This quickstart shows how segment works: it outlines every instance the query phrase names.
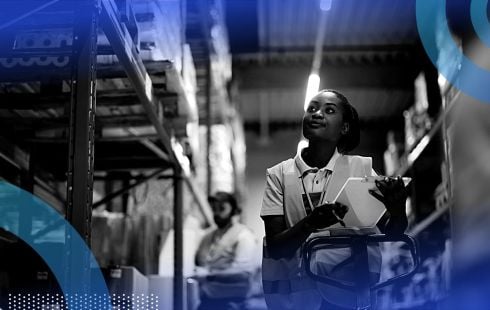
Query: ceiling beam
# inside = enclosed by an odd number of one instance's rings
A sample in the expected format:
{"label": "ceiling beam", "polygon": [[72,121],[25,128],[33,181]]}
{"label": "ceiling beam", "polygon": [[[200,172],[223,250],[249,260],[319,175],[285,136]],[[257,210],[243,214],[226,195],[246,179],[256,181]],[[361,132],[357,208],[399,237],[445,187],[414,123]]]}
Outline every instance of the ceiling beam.
{"label": "ceiling beam", "polygon": [[[321,84],[322,88],[370,88],[393,89],[404,89],[409,90],[413,89],[413,81],[419,71],[416,66],[410,63],[391,64],[361,65],[334,65],[324,64],[320,70]],[[234,70],[234,74],[237,78],[240,89],[278,89],[287,88],[306,87],[307,80],[311,64],[285,64],[278,64],[235,66]]]}

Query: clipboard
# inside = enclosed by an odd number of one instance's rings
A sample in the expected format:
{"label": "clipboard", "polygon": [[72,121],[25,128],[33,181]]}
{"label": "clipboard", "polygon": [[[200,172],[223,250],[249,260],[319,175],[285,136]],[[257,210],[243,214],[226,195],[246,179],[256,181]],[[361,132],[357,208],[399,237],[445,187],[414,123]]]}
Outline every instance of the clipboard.
{"label": "clipboard", "polygon": [[[385,176],[368,176],[364,177],[352,177],[348,178],[337,195],[333,202],[338,202],[346,205],[349,209],[343,219],[344,222],[349,229],[356,228],[374,228],[386,210],[384,204],[369,193],[369,190],[377,190],[375,183],[376,180],[383,180]],[[406,187],[411,182],[411,178],[404,177],[403,180]],[[342,229],[341,225],[337,223],[337,224],[330,226],[329,229]]]}

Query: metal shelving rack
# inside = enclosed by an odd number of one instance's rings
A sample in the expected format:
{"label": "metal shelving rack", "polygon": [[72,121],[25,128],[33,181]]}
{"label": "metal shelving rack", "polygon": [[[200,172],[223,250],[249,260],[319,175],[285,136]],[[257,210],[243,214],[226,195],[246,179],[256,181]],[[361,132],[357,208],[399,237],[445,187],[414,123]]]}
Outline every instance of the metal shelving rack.
{"label": "metal shelving rack", "polygon": [[[410,175],[418,161],[424,160],[425,152],[431,143],[441,143],[442,156],[440,161],[445,163],[445,171],[447,178],[448,200],[446,204],[434,210],[417,221],[409,228],[407,234],[417,238],[422,235],[426,231],[430,230],[434,231],[433,225],[446,216],[447,224],[443,224],[451,226],[447,229],[450,236],[452,233],[452,225],[451,210],[453,207],[453,198],[451,180],[452,173],[451,169],[450,146],[450,138],[448,134],[448,129],[451,125],[451,114],[458,102],[460,91],[452,87],[441,90],[442,104],[442,108],[432,124],[431,128],[418,141],[411,149],[407,150],[403,156],[406,160],[404,164],[398,169],[394,175]],[[396,302],[388,307],[395,309],[405,309],[425,307],[427,302],[436,303],[442,303],[447,296],[438,296],[438,300],[410,300],[403,302]],[[442,231],[438,231],[436,236],[432,238],[447,238]],[[400,245],[394,245],[392,251],[400,251]],[[445,259],[441,252],[440,263]],[[442,279],[448,275],[440,275]]]}
{"label": "metal shelving rack", "polygon": [[[0,153],[3,159],[23,175],[21,186],[33,192],[33,184],[41,185],[52,196],[56,196],[45,176],[61,179],[66,176],[66,202],[58,198],[61,204],[65,203],[66,218],[90,246],[91,222],[94,174],[96,170],[113,167],[124,170],[131,169],[153,170],[141,179],[116,192],[107,195],[102,201],[107,202],[143,182],[159,176],[165,171],[171,170],[174,184],[174,199],[173,203],[175,240],[174,274],[174,309],[184,309],[183,246],[183,186],[188,187],[208,223],[212,223],[212,214],[203,195],[190,176],[185,173],[172,145],[171,137],[164,125],[166,121],[161,102],[164,98],[186,97],[181,77],[170,62],[143,62],[132,34],[131,19],[122,20],[120,9],[114,0],[37,0],[23,2],[23,10],[1,22],[0,32],[6,43],[0,52],[0,57],[8,64],[16,60],[35,59],[39,60],[54,59],[61,61],[68,60],[64,66],[24,66],[21,70],[15,66],[0,66],[0,82],[11,88],[11,83],[15,83],[14,90],[1,93],[0,113],[4,124],[22,124],[17,128],[1,125],[9,133],[23,133],[18,137],[6,139],[7,148]],[[63,46],[20,48],[16,41],[16,32],[30,29],[72,29],[73,33],[71,46],[65,42]],[[97,93],[97,79],[106,79],[127,78],[130,88],[122,90],[114,89]],[[103,107],[114,107],[115,111],[129,105],[142,113],[122,116],[117,114],[97,115],[96,103]],[[115,125],[126,127],[126,134],[116,137],[104,137],[99,127]],[[43,21],[31,19],[37,14],[46,11],[59,13],[59,20]],[[97,55],[117,55],[118,64],[97,65]],[[35,133],[41,130],[57,130],[67,128],[67,133],[50,137],[41,137]],[[110,48],[97,47],[98,29],[103,30],[110,44]],[[80,273],[90,284],[90,267],[88,263],[79,269],[67,271]],[[125,158],[118,161],[108,155],[117,143]],[[139,134],[133,125],[150,125],[155,134]],[[15,0],[2,2],[4,10],[20,7]],[[30,221],[24,218],[20,228],[31,232]],[[170,79],[177,82],[175,89],[169,89],[165,82]],[[66,168],[57,160],[68,155]],[[130,160],[139,156],[143,158],[139,164]],[[57,109],[65,111],[60,114],[52,111]],[[107,157],[99,159],[98,152]]]}
{"label": "metal shelving rack", "polygon": [[[442,92],[443,102],[443,108],[436,119],[431,128],[415,145],[412,149],[409,150],[402,156],[408,160],[402,167],[400,167],[394,175],[404,175],[408,173],[410,169],[439,131],[443,132],[442,133],[444,148],[445,160],[447,164],[447,168],[446,173],[450,177],[451,173],[449,154],[449,145],[447,132],[448,124],[447,120],[451,112],[455,106],[460,94],[460,92],[451,87]],[[451,209],[451,203],[450,203],[437,210],[415,225],[409,230],[408,234],[414,236],[418,234]],[[451,182],[449,177],[449,181],[448,187],[451,189]],[[449,200],[450,202],[452,199],[452,195],[450,195]]]}
{"label": "metal shelving rack", "polygon": [[[224,6],[226,1],[220,0],[198,0],[194,1],[186,1],[186,36],[193,58],[196,70],[197,89],[196,98],[198,104],[200,123],[206,126],[206,171],[207,194],[209,194],[214,190],[213,185],[216,179],[214,170],[210,160],[210,154],[212,147],[212,132],[211,127],[218,124],[230,124],[236,112],[227,89],[231,80],[231,57],[228,50],[228,40],[226,31]],[[235,192],[239,193],[241,189],[236,184],[240,182],[235,177]]]}

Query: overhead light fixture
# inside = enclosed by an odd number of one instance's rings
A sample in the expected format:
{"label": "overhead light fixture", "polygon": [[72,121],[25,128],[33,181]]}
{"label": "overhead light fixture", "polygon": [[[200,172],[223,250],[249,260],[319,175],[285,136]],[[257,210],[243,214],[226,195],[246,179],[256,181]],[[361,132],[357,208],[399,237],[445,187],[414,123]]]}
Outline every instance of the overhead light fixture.
{"label": "overhead light fixture", "polygon": [[323,11],[329,11],[331,8],[332,4],[332,0],[320,0],[320,9]]}
{"label": "overhead light fixture", "polygon": [[305,112],[311,99],[318,93],[320,84],[320,78],[318,74],[314,73],[313,73],[309,75],[306,92],[304,106],[304,108]]}

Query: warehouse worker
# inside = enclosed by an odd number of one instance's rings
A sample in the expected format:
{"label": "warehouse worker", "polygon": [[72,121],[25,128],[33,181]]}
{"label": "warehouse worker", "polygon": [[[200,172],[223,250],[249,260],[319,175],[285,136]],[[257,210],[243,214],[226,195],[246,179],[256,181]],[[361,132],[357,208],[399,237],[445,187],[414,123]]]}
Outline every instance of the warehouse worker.
{"label": "warehouse worker", "polygon": [[213,212],[215,222],[217,227],[205,235],[201,242],[196,255],[196,276],[199,281],[201,302],[198,310],[212,310],[247,309],[247,297],[250,292],[252,276],[257,268],[257,243],[255,237],[249,229],[238,221],[238,216],[240,209],[235,198],[232,194],[224,192],[219,192],[208,198]]}
{"label": "warehouse worker", "polygon": [[[361,177],[374,175],[371,158],[346,155],[359,144],[360,136],[358,112],[351,106],[345,96],[334,90],[321,90],[309,103],[303,116],[303,135],[308,141],[308,146],[299,150],[295,157],[282,162],[267,170],[266,187],[261,212],[266,234],[262,268],[263,286],[267,304],[270,310],[308,309],[312,310],[343,309],[355,307],[356,299],[354,293],[331,286],[322,285],[320,293],[318,284],[306,276],[301,264],[300,249],[314,231],[339,223],[348,210],[344,205],[327,203],[333,200],[345,182],[350,177]],[[388,220],[378,227],[383,232],[389,234],[402,234],[407,226],[407,217],[405,211],[407,192],[401,178],[388,178],[376,184],[381,193],[370,193],[383,202],[388,212]],[[324,250],[319,264],[327,267],[330,276],[353,280],[353,264],[346,264],[352,256],[349,247]],[[381,253],[377,244],[368,246],[370,280],[374,282],[378,281],[381,265]]]}

